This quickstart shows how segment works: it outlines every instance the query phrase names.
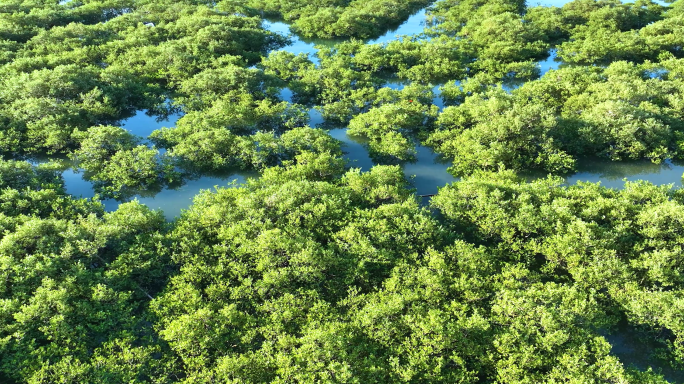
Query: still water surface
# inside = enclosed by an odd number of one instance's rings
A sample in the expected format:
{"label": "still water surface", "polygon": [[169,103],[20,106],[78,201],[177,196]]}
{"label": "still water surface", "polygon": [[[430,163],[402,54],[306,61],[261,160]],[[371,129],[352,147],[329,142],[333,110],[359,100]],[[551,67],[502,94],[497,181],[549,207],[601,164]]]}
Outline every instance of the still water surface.
{"label": "still water surface", "polygon": [[[581,181],[601,182],[605,187],[622,188],[625,180],[647,180],[657,185],[672,184],[680,188],[684,166],[670,162],[658,165],[647,162],[625,162],[617,163],[600,160],[585,160],[578,163],[578,173],[567,177],[567,184],[571,185]],[[254,173],[239,173],[220,176],[208,176],[188,181],[177,189],[167,189],[151,196],[139,195],[137,199],[151,208],[163,210],[167,218],[171,219],[179,215],[181,211],[189,206],[193,197],[203,189],[211,189],[215,186],[227,186],[233,180],[241,184],[249,177],[259,177]],[[442,186],[457,180],[447,172],[449,164],[427,147],[417,146],[417,161],[402,165],[405,175],[409,178],[420,195],[433,194]],[[369,156],[363,139],[352,137],[346,134],[346,128],[330,129],[330,134],[344,143],[345,158],[349,161],[349,166],[367,171],[375,164]],[[149,136],[151,132],[162,127],[173,127],[180,115],[173,115],[164,120],[148,115],[142,110],[121,125],[133,134],[143,137]],[[379,37],[368,41],[370,43],[385,43],[396,39],[400,36],[413,36],[421,34],[426,25],[426,10],[423,9],[408,18],[403,24]],[[315,45],[332,46],[340,40],[310,39],[303,39],[291,33],[292,44],[284,48],[287,52],[308,54],[311,59],[317,61]],[[76,196],[94,197],[93,184],[83,179],[83,174],[70,169],[63,174],[68,192]],[[555,51],[551,50],[549,58],[538,63],[542,74],[552,69],[557,69],[562,63],[556,59]],[[278,21],[269,21],[264,24],[269,30],[287,35],[290,33],[289,25]],[[312,109],[310,113],[310,125],[314,127],[324,122],[318,110]],[[562,6],[568,0],[546,0],[539,3],[544,6]],[[389,80],[385,86],[395,89],[401,89],[407,84],[398,80]],[[105,207],[109,210],[115,210],[120,202],[113,200],[104,200]],[[443,103],[439,93],[439,86],[436,86],[434,104],[442,108]],[[291,100],[292,92],[285,88],[281,93],[282,100]],[[510,85],[507,90],[514,89]]]}
{"label": "still water surface", "polygon": [[[191,204],[194,197],[202,190],[210,190],[217,187],[235,186],[245,182],[248,177],[257,177],[257,173],[242,173],[233,175],[219,176],[206,176],[193,180],[186,181],[182,186],[171,189],[165,189],[160,192],[150,196],[146,195],[139,195],[135,197],[140,203],[147,205],[150,209],[162,210],[167,219],[171,220],[179,216],[182,210],[188,208]],[[62,173],[64,179],[67,193],[78,197],[91,198],[96,195],[92,183],[84,179],[82,174],[73,169],[68,169]],[[113,199],[101,200],[107,212],[116,210],[121,202]],[[236,184],[229,184],[234,180]]]}

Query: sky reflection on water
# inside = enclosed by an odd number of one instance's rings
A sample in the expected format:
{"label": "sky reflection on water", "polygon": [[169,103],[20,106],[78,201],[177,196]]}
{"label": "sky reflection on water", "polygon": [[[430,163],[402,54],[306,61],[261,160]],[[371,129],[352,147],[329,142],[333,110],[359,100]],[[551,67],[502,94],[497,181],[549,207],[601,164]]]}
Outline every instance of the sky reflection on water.
{"label": "sky reflection on water", "polygon": [[[578,164],[578,172],[566,178],[568,186],[580,181],[601,182],[605,187],[622,188],[625,180],[646,180],[658,185],[671,184],[681,188],[684,165],[667,162],[658,165],[647,162],[613,162],[602,160],[581,160]],[[166,189],[152,196],[138,196],[137,199],[151,208],[163,210],[167,218],[172,219],[191,204],[192,198],[203,189],[211,189],[215,186],[227,186],[233,179],[242,184],[248,177],[257,177],[257,173],[242,173],[222,176],[211,175],[187,181],[181,187],[174,189]],[[402,164],[403,171],[421,195],[437,193],[438,188],[457,180],[446,171],[449,165],[429,148],[417,145],[416,162]],[[345,158],[348,162],[349,166],[367,171],[375,164],[369,155],[363,139],[350,137],[346,133],[346,127],[329,130],[330,135],[344,143]],[[162,127],[174,127],[180,115],[172,115],[157,122],[157,117],[147,115],[144,110],[127,120],[121,125],[133,134],[146,138],[154,131]],[[421,9],[396,28],[388,31],[380,37],[367,41],[371,43],[386,43],[402,36],[420,35],[426,25],[426,9]],[[291,34],[292,44],[283,49],[296,54],[305,53],[318,64],[316,45],[331,46],[342,40],[316,39],[303,39]],[[76,196],[94,197],[93,184],[83,178],[83,173],[78,173],[71,168],[62,173],[66,183],[67,192]],[[538,63],[542,75],[552,69],[558,69],[562,63],[556,59],[555,50],[551,50],[549,58]],[[286,23],[271,20],[264,23],[266,29],[286,35],[290,34],[290,28]],[[311,109],[309,113],[310,121],[309,126],[316,127],[325,121],[318,110]],[[389,79],[385,86],[399,91],[408,83],[400,79]],[[442,109],[444,105],[440,95],[439,84],[434,87],[435,96],[433,103]],[[545,6],[562,6],[567,0],[547,0],[537,3]],[[291,90],[284,88],[280,94],[281,99],[291,102],[293,94]],[[107,210],[115,210],[120,203],[114,200],[103,200]],[[508,84],[503,87],[510,91],[521,84]]]}

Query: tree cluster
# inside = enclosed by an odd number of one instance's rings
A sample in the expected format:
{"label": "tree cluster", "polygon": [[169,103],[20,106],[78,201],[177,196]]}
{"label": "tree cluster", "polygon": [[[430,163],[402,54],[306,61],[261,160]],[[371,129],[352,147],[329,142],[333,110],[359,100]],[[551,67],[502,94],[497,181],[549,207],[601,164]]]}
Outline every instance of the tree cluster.
{"label": "tree cluster", "polygon": [[379,36],[387,30],[398,26],[413,13],[430,4],[434,0],[404,0],[400,1],[384,0],[300,0],[296,1],[280,0],[240,0],[241,4],[254,13],[281,18],[290,23],[295,32],[309,38],[347,38],[351,37],[360,38],[369,38]]}
{"label": "tree cluster", "polygon": [[[261,14],[281,16],[306,36],[375,36],[406,17],[427,1],[349,0],[286,1],[114,0],[9,0],[0,4],[0,374],[2,383],[508,383],[620,383],[657,384],[681,381],[684,364],[684,231],[684,192],[637,181],[618,191],[587,183],[568,187],[559,176],[525,183],[515,172],[536,169],[555,174],[568,173],[580,157],[601,156],[613,160],[644,159],[659,162],[684,155],[684,60],[682,52],[684,0],[667,7],[645,0],[625,5],[613,0],[575,0],[562,7],[527,7],[523,1],[439,0],[429,10],[432,22],[423,34],[377,45],[353,39],[319,50],[316,59],[279,50],[288,39],[265,29]],[[108,213],[97,199],[78,199],[66,194],[59,164],[18,161],[47,154],[51,158],[67,156],[104,195],[120,197],[177,185],[187,177],[236,169],[258,170],[261,176],[241,186],[201,192],[187,211],[173,221],[133,200]],[[399,164],[413,159],[419,142],[452,159],[451,173],[465,178],[444,188],[426,205],[417,199]],[[365,172],[348,168],[340,145],[324,128],[341,126],[366,139],[369,153],[380,164]],[[120,127],[122,121],[141,109],[156,115],[182,114],[175,127],[161,128],[145,139]],[[566,65],[539,78],[534,63],[553,47]],[[627,334],[644,356],[634,365],[622,356],[614,340]],[[317,108],[326,120],[322,127],[309,127],[309,109]],[[294,94],[291,103],[278,96],[286,86]],[[513,91],[501,85],[529,79]]]}
{"label": "tree cluster", "polygon": [[[647,367],[655,361],[677,369],[683,364],[681,306],[684,272],[681,267],[684,197],[681,192],[637,182],[617,191],[590,184],[563,188],[555,177],[526,184],[510,173],[479,173],[441,190],[428,209],[419,205],[398,166],[376,166],[370,172],[346,171],[342,160],[304,154],[296,163],[267,169],[263,177],[238,188],[226,188],[200,194],[192,207],[173,223],[136,202],[122,204],[116,212],[104,213],[99,203],[65,196],[59,178],[49,167],[34,167],[22,162],[2,161],[0,208],[0,272],[3,276],[0,288],[0,377],[7,383],[167,383],[392,382],[499,383],[560,382],[667,383],[663,377]],[[650,348],[650,358],[640,368],[627,366],[611,351],[611,334],[628,332]]]}

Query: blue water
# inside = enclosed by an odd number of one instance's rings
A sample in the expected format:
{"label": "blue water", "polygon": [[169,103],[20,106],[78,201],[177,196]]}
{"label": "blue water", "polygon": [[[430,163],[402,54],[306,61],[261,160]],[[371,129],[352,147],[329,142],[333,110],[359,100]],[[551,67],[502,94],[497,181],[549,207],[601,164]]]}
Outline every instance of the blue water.
{"label": "blue water", "polygon": [[404,36],[413,36],[421,34],[426,27],[427,13],[427,9],[422,9],[412,15],[396,29],[389,30],[379,38],[368,41],[369,44],[384,44]]}
{"label": "blue water", "polygon": [[555,48],[549,51],[549,56],[546,60],[540,61],[537,64],[540,69],[540,76],[542,76],[551,70],[555,70],[559,69],[562,64],[561,60],[557,58]]}
{"label": "blue water", "polygon": [[427,195],[436,194],[439,188],[453,182],[459,180],[447,172],[447,168],[450,166],[450,162],[444,161],[429,148],[422,146],[416,147],[417,153],[415,162],[406,164],[403,167],[405,175],[410,179],[418,195]]}
{"label": "blue water", "polygon": [[[682,185],[682,177],[684,166],[670,162],[657,165],[647,162],[622,162],[618,163],[600,160],[580,160],[577,173],[567,178],[567,184],[574,184],[580,181],[600,182],[607,187],[622,188],[625,180],[646,180],[659,185],[672,184],[678,187]],[[233,179],[242,184],[248,177],[257,177],[256,173],[219,176],[207,176],[194,180],[189,180],[181,187],[174,189],[167,189],[151,196],[136,196],[138,200],[154,209],[162,209],[168,218],[172,219],[191,204],[192,197],[204,189],[211,189],[215,186],[227,186]],[[416,162],[402,164],[405,175],[411,180],[419,195],[435,194],[440,187],[457,180],[447,172],[448,164],[427,147],[417,146]],[[360,168],[365,172],[375,165],[369,155],[363,139],[350,137],[346,133],[346,128],[329,130],[330,135],[344,142],[345,157],[350,167]],[[146,138],[154,131],[162,127],[173,127],[181,115],[173,115],[161,120],[142,111],[136,114],[121,125],[135,135]],[[390,30],[378,38],[367,42],[371,43],[385,43],[404,35],[419,35],[426,25],[426,10],[421,10],[413,15],[396,29]],[[68,168],[63,174],[68,192],[76,196],[93,197],[94,193],[92,183],[83,179],[83,174]],[[315,45],[331,46],[340,40],[306,40],[291,34],[292,44],[284,48],[287,52],[308,54],[311,59],[317,62]],[[556,59],[555,51],[551,51],[549,58],[538,63],[541,74],[545,73],[552,69],[558,69],[562,63]],[[283,22],[272,21],[264,23],[269,30],[286,34],[290,34],[289,26]],[[319,111],[311,109],[309,113],[310,120],[309,125],[315,127],[322,124],[324,120]],[[389,79],[385,86],[399,91],[409,83],[399,79]],[[433,103],[442,109],[444,105],[438,84],[433,89],[435,95]],[[292,92],[288,89],[283,89],[280,94],[281,100],[292,101]],[[105,207],[109,210],[115,210],[120,202],[113,200],[104,200]],[[561,6],[569,1],[564,0],[554,1],[542,1],[543,6]],[[512,90],[516,85],[508,87]]]}
{"label": "blue water", "polygon": [[[195,180],[186,181],[184,185],[173,189],[165,189],[151,196],[143,196],[139,195],[134,198],[152,209],[163,211],[166,218],[171,220],[180,215],[182,210],[188,208],[191,204],[193,198],[203,190],[213,190],[215,186],[224,187],[231,186],[235,186],[245,182],[250,177],[259,177],[254,173],[244,173],[242,174],[228,175],[224,177],[210,176],[205,176]],[[93,184],[83,178],[83,173],[80,173],[73,169],[67,169],[62,175],[64,179],[67,193],[76,197],[91,198],[95,196],[95,192],[93,188]],[[121,202],[113,199],[105,199],[101,201],[107,211],[112,211],[116,210]],[[237,184],[230,184],[233,180]]]}
{"label": "blue water", "polygon": [[[315,54],[319,51],[315,47],[316,45],[331,46],[342,41],[341,39],[309,39],[298,36],[292,32],[288,24],[281,21],[270,20],[264,23],[265,28],[273,32],[278,32],[291,38],[292,44],[282,49],[295,54],[306,53],[314,63],[319,64],[319,61]],[[389,30],[384,34],[375,39],[365,41],[370,44],[385,43],[394,40],[401,36],[408,36],[417,35],[423,32],[426,24],[426,9],[422,9],[411,16],[397,28]]]}
{"label": "blue water", "polygon": [[170,116],[166,118],[160,118],[151,115],[146,111],[138,111],[134,116],[124,121],[121,126],[133,134],[141,137],[146,138],[154,131],[163,127],[174,127],[177,121],[182,116],[178,114]]}
{"label": "blue water", "polygon": [[[145,195],[141,193],[133,198],[153,209],[162,210],[167,219],[171,220],[191,205],[193,197],[203,190],[212,189],[216,186],[228,186],[234,180],[237,184],[244,183],[248,177],[259,177],[256,173],[243,172],[236,174],[220,176],[206,176],[192,180],[187,180],[179,188],[165,189],[157,193]],[[133,134],[146,139],[153,131],[163,127],[174,127],[181,115],[173,115],[162,119],[139,110],[137,114],[123,122],[121,126]],[[95,193],[92,182],[84,179],[84,173],[70,167],[62,173],[67,193],[77,197],[90,198],[94,197]],[[101,201],[108,211],[116,210],[121,202],[113,199],[105,199]]]}
{"label": "blue water", "polygon": [[599,182],[604,186],[612,188],[620,189],[624,187],[625,180],[629,181],[646,180],[656,185],[666,185],[671,184],[675,187],[682,187],[682,176],[684,173],[684,164],[667,161],[660,164],[655,164],[648,161],[633,161],[613,162],[606,160],[582,160],[578,162],[578,172],[566,178],[567,184],[575,184],[580,181],[587,182]]}

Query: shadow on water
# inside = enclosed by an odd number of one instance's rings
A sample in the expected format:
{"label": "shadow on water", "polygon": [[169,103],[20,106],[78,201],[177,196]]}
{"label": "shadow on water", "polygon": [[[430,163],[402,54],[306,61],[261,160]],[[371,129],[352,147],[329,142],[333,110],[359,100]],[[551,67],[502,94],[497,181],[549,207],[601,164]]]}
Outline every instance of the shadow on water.
{"label": "shadow on water", "polygon": [[[182,210],[187,208],[192,204],[193,198],[203,190],[212,190],[216,187],[235,187],[245,183],[247,179],[259,177],[258,172],[239,172],[237,173],[228,173],[221,175],[206,175],[196,179],[187,180],[183,185],[173,189],[166,189],[152,196],[145,196],[137,197],[138,201],[153,209],[159,209],[163,211],[166,218],[170,220],[180,215]],[[107,210],[115,210],[120,203],[114,200],[103,201]]]}
{"label": "shadow on water", "polygon": [[669,383],[684,383],[684,371],[672,368],[668,363],[661,358],[657,357],[659,350],[664,345],[660,345],[649,339],[632,326],[622,325],[615,331],[611,333],[603,335],[611,345],[611,354],[619,358],[622,363],[625,367],[632,367],[642,371],[646,371],[650,368],[655,372],[661,374]]}
{"label": "shadow on water", "polygon": [[427,25],[427,7],[416,12],[396,28],[390,29],[378,38],[367,41],[367,43],[374,44],[381,44],[396,40],[403,36],[413,36],[420,35]]}
{"label": "shadow on water", "polygon": [[[457,180],[446,171],[450,164],[429,148],[422,146],[416,146],[416,161],[401,164],[405,175],[416,189],[416,193],[420,195],[436,194],[439,187]],[[373,166],[378,164],[369,156],[369,152],[366,146],[368,142],[366,138],[348,135],[347,128],[335,128],[328,131],[331,136],[343,143],[344,157],[350,168],[359,168],[363,171],[369,171]],[[311,128],[324,124],[324,119],[319,111],[312,108],[309,112]]]}
{"label": "shadow on water", "polygon": [[[557,56],[557,52],[555,48],[548,51],[548,56],[546,59],[535,62],[539,71],[539,77],[543,76],[551,70],[557,70],[565,65]],[[520,79],[515,78],[511,79],[507,79],[502,82],[502,87],[505,91],[510,92],[522,86],[530,80],[526,79]]]}
{"label": "shadow on water", "polygon": [[[418,195],[423,195],[436,194],[440,187],[457,180],[446,171],[449,166],[448,162],[443,161],[440,156],[436,154],[429,148],[422,146],[416,146],[417,153],[415,161],[402,163],[401,166],[407,179],[410,180]],[[371,159],[366,145],[368,141],[366,138],[347,135],[347,128],[339,128],[328,131],[331,136],[343,142],[344,158],[348,161],[348,165],[353,168],[359,168],[363,171],[368,171],[374,166],[378,164]]]}
{"label": "shadow on water", "polygon": [[329,135],[343,143],[344,158],[347,160],[349,168],[359,168],[363,171],[369,171],[375,164],[369,155],[366,146],[367,140],[357,137],[353,137],[347,134],[347,128],[338,128],[329,130]]}
{"label": "shadow on water", "polygon": [[603,159],[583,159],[578,162],[578,172],[566,178],[566,182],[570,185],[575,184],[580,181],[589,182],[600,182],[604,186],[612,188],[620,189],[624,188],[624,180],[632,181],[643,180],[650,182],[656,185],[663,185],[672,184],[676,187],[682,187],[682,176],[684,172],[684,163],[674,162],[669,160],[659,164],[655,164],[649,161],[633,161],[613,162]]}
{"label": "shadow on water", "polygon": [[272,32],[276,32],[289,37],[291,41],[291,44],[281,49],[281,50],[292,53],[297,55],[301,53],[307,54],[312,61],[317,65],[321,63],[320,62],[315,54],[319,51],[314,47],[319,46],[331,47],[341,42],[346,41],[345,39],[308,39],[291,32],[289,25],[285,22],[271,19],[264,23],[264,28]]}
{"label": "shadow on water", "polygon": [[[398,78],[399,77],[389,77],[385,79],[384,87],[397,91],[403,90],[406,86],[410,84],[410,81]],[[441,91],[440,87],[445,84],[439,84],[433,86],[432,91],[434,95],[432,102],[432,104],[438,106],[440,111],[444,108],[445,104],[443,99],[441,95]],[[458,81],[455,83],[460,84]]]}
{"label": "shadow on water", "polygon": [[[547,58],[536,63],[539,70],[539,77],[541,77],[551,70],[557,70],[565,65],[557,56],[555,49],[551,49]],[[385,86],[391,89],[400,91],[410,84],[410,81],[393,76],[385,79]],[[527,79],[507,79],[502,82],[501,86],[505,91],[510,92],[520,87],[530,80]],[[439,107],[441,112],[445,105],[444,100],[441,95],[441,91],[440,87],[446,83],[442,83],[434,86],[433,91],[434,95],[433,104]],[[460,85],[461,81],[456,81],[456,85]]]}
{"label": "shadow on water", "polygon": [[446,171],[450,165],[449,161],[444,159],[429,148],[422,146],[417,146],[417,151],[416,162],[404,164],[404,172],[407,177],[411,177],[412,184],[416,189],[417,195],[426,195],[437,194],[438,188],[459,180]]}

